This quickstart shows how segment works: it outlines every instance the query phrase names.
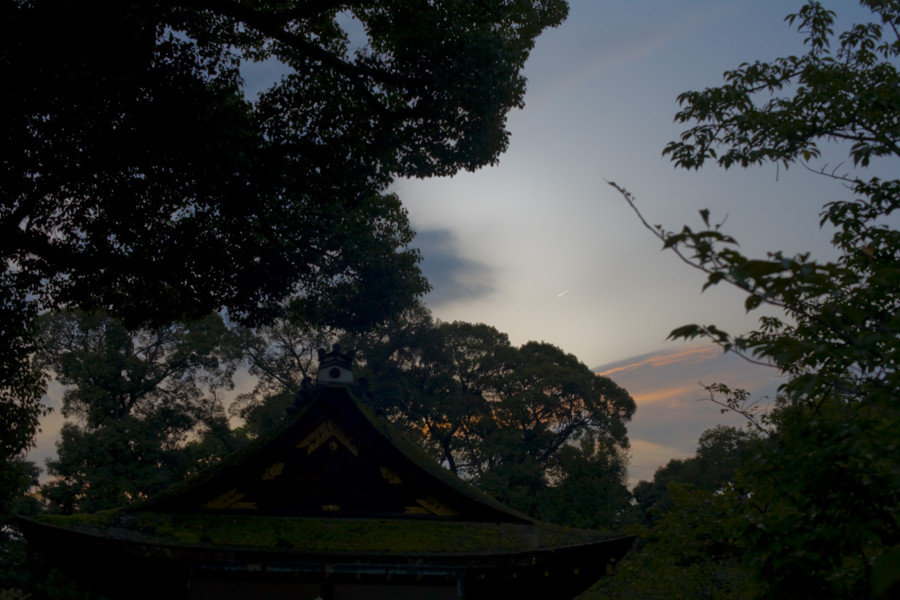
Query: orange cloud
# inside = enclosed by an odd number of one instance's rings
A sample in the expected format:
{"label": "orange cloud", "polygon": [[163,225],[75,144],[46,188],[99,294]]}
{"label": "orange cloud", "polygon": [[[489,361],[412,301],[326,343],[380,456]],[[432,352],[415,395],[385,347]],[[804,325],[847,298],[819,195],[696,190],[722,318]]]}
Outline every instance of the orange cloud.
{"label": "orange cloud", "polygon": [[644,366],[655,367],[665,366],[677,363],[695,363],[704,361],[715,357],[721,355],[721,351],[715,346],[704,344],[706,345],[691,347],[670,353],[655,355],[640,361],[622,366],[615,367],[599,373],[597,375],[608,376],[617,373],[630,371]]}
{"label": "orange cloud", "polygon": [[693,394],[699,397],[701,390],[697,383],[690,385],[684,385],[653,390],[646,392],[642,392],[633,394],[633,398],[638,405],[643,405],[681,399],[688,394]]}

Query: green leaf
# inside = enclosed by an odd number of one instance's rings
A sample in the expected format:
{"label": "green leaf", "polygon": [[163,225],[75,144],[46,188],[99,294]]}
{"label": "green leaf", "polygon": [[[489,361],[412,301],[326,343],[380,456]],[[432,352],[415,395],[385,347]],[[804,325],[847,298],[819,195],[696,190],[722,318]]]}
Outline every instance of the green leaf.
{"label": "green leaf", "polygon": [[755,295],[749,295],[745,300],[745,311],[749,312],[759,307],[762,302],[762,297]]}
{"label": "green leaf", "polygon": [[709,226],[709,217],[710,213],[709,209],[702,209],[699,211],[701,218],[706,226]]}
{"label": "green leaf", "polygon": [[886,597],[887,592],[900,583],[900,545],[890,549],[876,559],[872,569],[872,585],[875,596],[881,596]]}
{"label": "green leaf", "polygon": [[694,324],[682,326],[671,331],[668,337],[670,339],[693,339],[703,334],[704,330],[701,326]]}

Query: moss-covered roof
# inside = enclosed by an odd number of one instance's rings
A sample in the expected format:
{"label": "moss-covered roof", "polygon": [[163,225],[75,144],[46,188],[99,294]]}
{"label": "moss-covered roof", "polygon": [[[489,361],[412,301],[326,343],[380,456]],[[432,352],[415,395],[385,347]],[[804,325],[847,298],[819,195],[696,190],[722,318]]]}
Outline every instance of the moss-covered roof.
{"label": "moss-covered roof", "polygon": [[[540,522],[509,509],[441,467],[366,406],[344,386],[324,386],[277,431],[258,440],[203,473],[142,504],[92,515],[42,516],[35,520],[45,535],[71,535],[137,544],[149,548],[207,552],[271,552],[295,555],[376,556],[480,556],[549,551],[622,539],[620,535],[568,528]],[[316,490],[335,486],[346,507],[321,504],[329,492]]]}
{"label": "moss-covered roof", "polygon": [[603,542],[622,537],[618,535],[562,527],[544,523],[528,524],[382,519],[323,519],[138,512],[127,514],[113,512],[105,514],[38,517],[37,522],[88,535],[171,548],[258,550],[317,555],[417,555],[489,555],[525,552]]}

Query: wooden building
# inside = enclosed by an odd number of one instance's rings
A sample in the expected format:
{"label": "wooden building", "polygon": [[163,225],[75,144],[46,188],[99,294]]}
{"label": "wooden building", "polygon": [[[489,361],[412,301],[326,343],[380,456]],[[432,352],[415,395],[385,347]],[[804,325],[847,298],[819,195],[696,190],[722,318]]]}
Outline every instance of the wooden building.
{"label": "wooden building", "polygon": [[353,381],[350,360],[337,349],[322,358],[317,383],[299,396],[297,409],[279,431],[221,462],[218,466],[144,504],[102,514],[44,517],[20,522],[29,544],[54,564],[82,578],[110,597],[206,600],[269,600],[472,599],[507,597],[562,599],[573,597],[599,579],[630,548],[631,538],[622,535],[567,528],[535,521],[496,502],[437,465],[367,407]]}

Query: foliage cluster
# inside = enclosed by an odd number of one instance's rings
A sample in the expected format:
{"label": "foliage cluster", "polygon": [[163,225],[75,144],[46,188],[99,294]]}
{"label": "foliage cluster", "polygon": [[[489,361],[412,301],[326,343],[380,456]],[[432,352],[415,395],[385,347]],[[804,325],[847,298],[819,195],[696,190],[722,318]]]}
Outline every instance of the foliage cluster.
{"label": "foliage cluster", "polygon": [[626,529],[639,538],[636,547],[616,568],[614,576],[602,580],[584,596],[584,600],[623,597],[639,599],[661,598],[750,599],[759,591],[750,571],[742,562],[745,546],[739,534],[750,493],[741,474],[741,468],[753,460],[766,440],[760,434],[725,426],[718,426],[704,432],[699,439],[696,456],[684,459],[673,459],[656,471],[652,481],[641,481],[634,489],[633,513]]}
{"label": "foliage cluster", "polygon": [[670,489],[671,484],[682,486],[688,485],[693,489],[716,495],[739,489],[738,476],[741,468],[750,462],[759,450],[764,441],[759,433],[722,426],[718,426],[704,432],[699,438],[695,456],[684,459],[673,459],[656,471],[652,481],[641,481],[633,489],[637,519],[642,524],[650,526],[677,506],[675,496],[679,494]]}
{"label": "foliage cluster", "polygon": [[[896,211],[900,206],[900,181],[868,174],[868,168],[893,168],[900,157],[900,4],[892,0],[861,0],[872,13],[872,22],[857,24],[834,36],[835,14],[813,1],[786,18],[806,36],[807,53],[766,62],[748,63],[725,73],[723,86],[681,94],[677,121],[694,125],[664,150],[679,167],[693,169],[712,161],[725,168],[775,163],[785,168],[799,164],[841,184],[852,199],[823,202],[820,223],[834,228],[835,260],[819,261],[807,254],[792,256],[773,251],[764,258],[748,258],[738,248],[736,240],[711,220],[709,210],[701,211],[702,226],[673,232],[646,224],[671,251],[708,276],[704,287],[725,283],[747,292],[745,308],[775,307],[775,316],[761,316],[757,330],[735,336],[713,325],[688,325],[672,331],[672,338],[709,338],[725,350],[774,367],[787,376],[772,411],[762,419],[746,410],[747,393],[720,385],[709,389],[723,393],[716,401],[746,415],[753,426],[767,433],[767,442],[739,469],[745,490],[712,519],[727,519],[744,565],[754,576],[757,598],[886,598],[900,586],[900,479],[897,455],[900,432],[900,295],[900,237],[896,225]],[[825,143],[849,156],[847,172],[819,165]],[[672,510],[688,509],[696,499],[685,496]],[[633,208],[634,198],[619,188]]]}
{"label": "foliage cluster", "polygon": [[625,486],[628,442],[626,425],[637,407],[628,393],[606,377],[599,377],[575,357],[548,343],[529,342],[518,348],[511,345],[506,335],[485,324],[433,322],[428,315],[411,313],[407,323],[358,338],[366,376],[373,381],[373,396],[385,402],[378,407],[403,427],[421,438],[423,446],[451,471],[475,483],[502,502],[539,518],[575,526],[607,527],[621,517],[630,497]]}
{"label": "foliage cluster", "polygon": [[204,431],[211,436],[229,429],[220,393],[229,388],[236,361],[230,360],[226,343],[227,330],[221,317],[215,314],[189,325],[176,324],[128,332],[121,322],[103,314],[63,311],[42,317],[42,348],[37,357],[42,366],[56,374],[57,381],[67,387],[62,399],[62,414],[67,417],[57,444],[58,457],[47,463],[50,479],[41,492],[57,511],[67,514],[76,511],[92,512],[137,501],[161,490],[182,478],[194,465],[183,449],[190,436]]}
{"label": "foliage cluster", "polygon": [[[0,354],[0,416],[11,425],[0,430],[0,459],[3,465],[30,446],[41,411],[45,379],[33,363],[35,319],[41,311],[62,308],[105,311],[133,328],[202,318],[213,310],[226,309],[232,319],[257,324],[289,310],[305,318],[357,329],[407,307],[429,288],[420,271],[406,212],[387,186],[394,177],[445,175],[494,163],[507,146],[506,113],[523,105],[525,78],[520,72],[538,34],[566,18],[565,0],[484,3],[480,1],[301,2],[293,1],[154,2],[10,0],[0,6],[0,79],[14,83],[0,127]],[[282,74],[254,96],[243,78],[260,63],[278,66]]]}

